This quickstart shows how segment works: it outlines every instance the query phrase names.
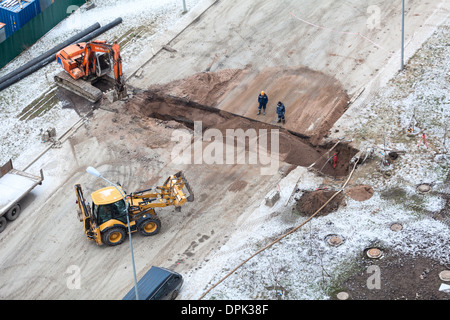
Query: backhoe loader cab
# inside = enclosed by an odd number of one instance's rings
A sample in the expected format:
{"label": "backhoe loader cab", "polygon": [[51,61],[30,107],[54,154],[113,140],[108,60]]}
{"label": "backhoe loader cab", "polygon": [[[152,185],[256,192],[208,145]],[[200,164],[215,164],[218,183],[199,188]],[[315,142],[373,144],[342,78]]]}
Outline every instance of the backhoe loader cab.
{"label": "backhoe loader cab", "polygon": [[125,202],[119,192],[115,187],[108,187],[97,191],[91,194],[92,201],[92,215],[98,226],[100,226],[109,221],[114,219],[119,221],[125,224],[127,223],[127,207]]}
{"label": "backhoe loader cab", "polygon": [[[175,206],[178,209],[187,202],[191,202],[195,199],[193,193],[182,172],[178,173],[169,177],[162,186],[156,187],[154,192],[150,189],[140,191],[126,195],[124,191],[119,186],[117,190],[114,186],[104,188],[96,191],[91,194],[92,202],[92,207],[87,204],[80,184],[76,184],[75,188],[79,210],[78,211],[80,219],[83,223],[87,238],[94,241],[99,245],[106,244],[112,246],[121,244],[124,240],[129,231],[134,232],[139,231],[142,235],[147,236],[155,235],[160,231],[161,223],[156,213],[154,208],[159,207]],[[184,191],[185,187],[189,193],[188,197]]]}

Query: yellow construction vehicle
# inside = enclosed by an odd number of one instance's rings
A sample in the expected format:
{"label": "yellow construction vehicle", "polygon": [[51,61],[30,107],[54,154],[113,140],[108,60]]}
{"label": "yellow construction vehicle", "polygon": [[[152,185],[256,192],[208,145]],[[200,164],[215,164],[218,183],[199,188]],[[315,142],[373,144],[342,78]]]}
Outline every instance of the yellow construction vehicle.
{"label": "yellow construction vehicle", "polygon": [[[78,215],[84,226],[86,236],[90,240],[94,241],[99,245],[106,244],[112,246],[119,245],[124,241],[129,229],[132,233],[138,231],[145,236],[155,235],[160,231],[161,223],[157,216],[154,208],[161,207],[174,206],[178,210],[187,202],[191,202],[195,199],[192,190],[181,171],[173,175],[168,177],[164,184],[155,188],[155,192],[150,189],[135,192],[127,195],[120,186],[111,186],[96,191],[91,194],[92,202],[92,208],[86,201],[80,184],[76,184],[75,188],[79,210]],[[189,196],[185,193],[183,188],[187,189]]]}

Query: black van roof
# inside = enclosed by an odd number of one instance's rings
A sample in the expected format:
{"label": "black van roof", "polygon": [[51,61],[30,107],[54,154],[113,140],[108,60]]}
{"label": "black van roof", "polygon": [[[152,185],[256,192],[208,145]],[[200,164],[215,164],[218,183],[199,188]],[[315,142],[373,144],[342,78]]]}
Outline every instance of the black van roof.
{"label": "black van roof", "polygon": [[[150,270],[139,280],[137,286],[139,294],[139,299],[144,300],[149,299],[160,286],[168,279],[170,275],[176,273],[166,269],[158,267],[152,266]],[[135,290],[134,285],[129,292],[125,296],[122,300],[136,300]]]}

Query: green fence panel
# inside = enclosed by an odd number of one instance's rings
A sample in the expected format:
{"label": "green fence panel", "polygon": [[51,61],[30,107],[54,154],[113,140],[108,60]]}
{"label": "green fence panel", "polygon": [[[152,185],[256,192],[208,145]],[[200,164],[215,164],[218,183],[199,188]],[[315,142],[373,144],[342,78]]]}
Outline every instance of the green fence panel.
{"label": "green fence panel", "polygon": [[4,41],[0,43],[0,68],[2,68],[22,52],[30,47],[38,40],[74,11],[72,6],[80,6],[86,2],[86,0],[54,0],[53,4],[49,5],[46,9],[27,23],[19,30]]}

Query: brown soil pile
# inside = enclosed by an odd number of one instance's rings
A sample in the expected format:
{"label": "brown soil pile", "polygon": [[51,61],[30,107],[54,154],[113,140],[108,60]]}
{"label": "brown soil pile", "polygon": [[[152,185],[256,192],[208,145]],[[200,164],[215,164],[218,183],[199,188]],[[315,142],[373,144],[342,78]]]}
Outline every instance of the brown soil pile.
{"label": "brown soil pile", "polygon": [[[227,85],[227,90],[233,90],[225,93],[216,108],[276,125],[277,118],[276,113],[276,103],[281,100],[286,106],[286,124],[282,127],[295,132],[310,137],[313,144],[319,143],[345,111],[349,101],[349,97],[338,80],[326,74],[301,66],[289,68],[267,68],[256,72],[248,70],[243,71]],[[262,89],[267,93],[269,100],[265,116],[257,115],[257,97]]]}
{"label": "brown soil pile", "polygon": [[360,201],[364,201],[370,199],[373,195],[374,191],[373,188],[367,185],[360,185],[348,188],[345,192],[346,195],[355,200]]}
{"label": "brown soil pile", "polygon": [[[306,216],[308,217],[312,215],[318,211],[335,193],[335,191],[330,191],[319,190],[315,191],[309,192],[308,191],[303,194],[300,199],[297,200],[295,207],[296,211],[302,216]],[[344,200],[344,194],[340,193],[332,199],[316,216],[321,216],[328,214],[337,210]]]}
{"label": "brown soil pile", "polygon": [[167,84],[150,86],[148,90],[155,93],[177,97],[190,101],[194,101],[200,104],[215,107],[221,100],[231,89],[239,84],[239,77],[243,70],[239,69],[226,69],[215,72],[203,72],[184,79],[177,80]]}

